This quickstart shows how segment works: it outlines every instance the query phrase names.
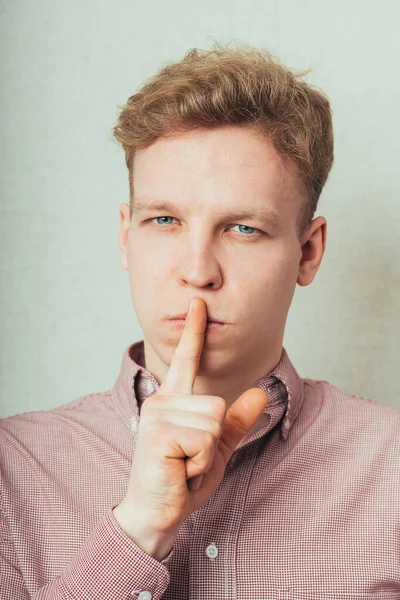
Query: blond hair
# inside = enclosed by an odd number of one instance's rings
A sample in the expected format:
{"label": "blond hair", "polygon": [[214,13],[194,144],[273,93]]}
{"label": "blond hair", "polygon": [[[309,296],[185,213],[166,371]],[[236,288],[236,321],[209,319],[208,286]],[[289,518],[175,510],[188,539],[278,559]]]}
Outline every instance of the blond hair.
{"label": "blond hair", "polygon": [[134,200],[133,165],[135,151],[149,146],[159,138],[166,137],[197,128],[215,128],[228,125],[249,126],[266,137],[280,154],[293,160],[304,192],[305,199],[297,221],[297,232],[300,240],[308,229],[318,204],[318,200],[333,163],[333,132],[331,111],[328,99],[320,90],[311,86],[301,79],[309,70],[296,73],[286,67],[268,51],[241,44],[233,48],[215,43],[213,50],[190,49],[179,62],[167,63],[134,94],[122,108],[114,132],[115,137],[124,149],[126,162],[129,172],[130,196],[130,219],[132,215]]}

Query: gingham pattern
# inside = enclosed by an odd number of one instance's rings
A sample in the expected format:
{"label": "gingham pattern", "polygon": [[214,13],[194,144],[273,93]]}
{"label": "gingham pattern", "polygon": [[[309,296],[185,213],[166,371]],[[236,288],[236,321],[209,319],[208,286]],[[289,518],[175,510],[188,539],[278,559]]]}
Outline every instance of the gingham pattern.
{"label": "gingham pattern", "polygon": [[158,381],[144,368],[143,340],[126,349],[115,385],[106,392],[87,395],[52,410],[28,412],[0,420],[1,448],[1,570],[0,594],[1,600],[252,600],[281,599],[289,600],[400,599],[400,411],[380,403],[344,393],[327,382],[300,378],[284,350],[277,367],[257,384],[270,392],[266,409],[271,421],[234,452],[220,486],[204,506],[184,520],[170,555],[160,563],[147,554],[121,529],[112,512],[124,496],[129,477],[141,404],[158,389]]}

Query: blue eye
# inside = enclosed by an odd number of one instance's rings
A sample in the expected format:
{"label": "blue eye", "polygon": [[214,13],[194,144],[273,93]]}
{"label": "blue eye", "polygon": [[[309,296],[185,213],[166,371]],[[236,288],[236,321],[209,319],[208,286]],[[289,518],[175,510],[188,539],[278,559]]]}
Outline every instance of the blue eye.
{"label": "blue eye", "polygon": [[[241,231],[241,233],[245,234],[241,237],[254,237],[254,233],[256,235],[260,234],[262,236],[263,232],[255,228],[244,225],[238,224],[236,225],[232,225],[231,228],[234,227],[238,227],[247,230],[247,232],[245,231]],[[150,219],[150,223],[160,219],[174,219],[173,217],[169,216],[162,216],[158,217],[154,217],[153,219]],[[173,224],[164,221],[163,223],[153,223],[156,225],[162,225],[167,226]]]}
{"label": "blue eye", "polygon": [[[243,225],[235,225],[231,227],[235,227],[244,228],[248,230],[253,230],[249,232],[252,233],[259,230],[257,230],[257,229]],[[247,233],[249,233],[248,231]]]}
{"label": "blue eye", "polygon": [[[154,219],[171,219],[172,217],[167,216],[163,216],[161,217],[155,217],[153,220],[152,218],[152,222]],[[169,224],[168,222],[167,224]]]}

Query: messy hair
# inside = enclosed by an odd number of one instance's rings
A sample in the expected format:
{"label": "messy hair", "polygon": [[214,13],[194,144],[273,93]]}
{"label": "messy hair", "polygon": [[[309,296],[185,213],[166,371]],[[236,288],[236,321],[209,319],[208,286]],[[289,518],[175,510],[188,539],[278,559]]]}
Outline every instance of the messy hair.
{"label": "messy hair", "polygon": [[301,80],[310,70],[296,72],[290,70],[268,51],[240,44],[235,48],[215,43],[213,50],[190,49],[179,62],[167,63],[134,94],[122,108],[113,134],[125,151],[125,158],[129,173],[130,203],[130,220],[133,212],[134,198],[133,167],[135,151],[147,147],[160,138],[168,137],[194,129],[203,128],[213,129],[221,126],[236,125],[251,127],[255,132],[265,136],[282,156],[291,159],[304,198],[297,222],[297,233],[300,240],[308,229],[315,213],[320,195],[333,163],[333,132],[331,111],[328,99],[320,90]]}

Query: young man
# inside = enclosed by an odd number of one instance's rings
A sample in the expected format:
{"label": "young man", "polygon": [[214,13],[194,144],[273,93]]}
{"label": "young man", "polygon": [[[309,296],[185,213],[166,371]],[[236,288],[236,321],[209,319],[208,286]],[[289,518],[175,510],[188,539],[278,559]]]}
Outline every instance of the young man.
{"label": "young man", "polygon": [[159,600],[299,598],[315,599],[400,598],[399,482],[400,410],[344,393],[327,382],[300,378],[282,345],[286,320],[296,285],[307,286],[314,280],[326,247],[326,218],[312,218],[333,161],[332,124],[328,100],[262,50],[218,48],[208,52],[190,51],[181,62],[167,65],[130,98],[114,131],[125,150],[130,182],[130,202],[120,206],[120,251],[122,267],[128,271],[133,306],[145,338],[126,349],[115,385],[106,392],[86,396],[52,410],[26,413],[2,420],[2,591],[4,598],[46,600],[81,598]]}

